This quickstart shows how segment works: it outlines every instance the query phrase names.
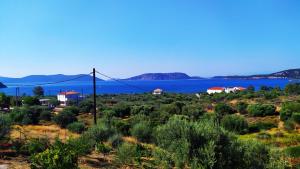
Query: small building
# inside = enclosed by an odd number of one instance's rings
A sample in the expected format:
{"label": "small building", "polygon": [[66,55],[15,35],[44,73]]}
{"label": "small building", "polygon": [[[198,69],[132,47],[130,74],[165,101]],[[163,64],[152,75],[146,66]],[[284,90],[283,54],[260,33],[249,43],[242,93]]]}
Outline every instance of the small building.
{"label": "small building", "polygon": [[232,93],[240,91],[246,90],[246,88],[240,87],[229,87],[225,89],[225,92],[228,93]]}
{"label": "small building", "polygon": [[210,94],[220,93],[225,92],[225,88],[223,87],[214,87],[207,89],[207,93]]}
{"label": "small building", "polygon": [[46,106],[50,107],[50,99],[39,99],[39,101],[42,106]]}
{"label": "small building", "polygon": [[159,89],[155,89],[152,94],[155,95],[161,95],[163,91],[164,90],[157,88]]}
{"label": "small building", "polygon": [[68,91],[70,92],[61,92],[57,95],[57,99],[60,103],[61,106],[66,106],[71,102],[73,102],[78,103],[82,98],[81,96],[80,98],[80,93],[78,92],[72,91]]}

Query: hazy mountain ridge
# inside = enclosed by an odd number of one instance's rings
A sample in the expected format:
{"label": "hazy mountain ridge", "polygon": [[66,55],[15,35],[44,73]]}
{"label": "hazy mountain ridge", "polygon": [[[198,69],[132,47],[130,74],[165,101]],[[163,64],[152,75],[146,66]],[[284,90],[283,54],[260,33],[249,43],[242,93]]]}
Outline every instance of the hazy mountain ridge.
{"label": "hazy mountain ridge", "polygon": [[184,73],[179,72],[176,72],[172,73],[147,73],[132,77],[123,80],[180,80],[197,79],[202,79],[202,78],[194,76],[195,77],[192,77]]}
{"label": "hazy mountain ridge", "polygon": [[[1,77],[0,76],[0,81],[6,83],[14,83],[31,82],[53,82],[69,80],[74,79],[74,81],[90,81],[92,80],[92,76],[84,76],[84,74],[73,75],[69,75],[58,74],[54,75],[32,75],[20,78]],[[97,80],[103,80],[98,78],[97,78]]]}
{"label": "hazy mountain ridge", "polygon": [[237,75],[231,76],[216,76],[212,78],[221,79],[300,79],[300,69],[290,69],[288,70],[280,71],[275,73],[267,74],[256,75],[242,76]]}
{"label": "hazy mountain ridge", "polygon": [[0,88],[6,88],[7,86],[0,82]]}

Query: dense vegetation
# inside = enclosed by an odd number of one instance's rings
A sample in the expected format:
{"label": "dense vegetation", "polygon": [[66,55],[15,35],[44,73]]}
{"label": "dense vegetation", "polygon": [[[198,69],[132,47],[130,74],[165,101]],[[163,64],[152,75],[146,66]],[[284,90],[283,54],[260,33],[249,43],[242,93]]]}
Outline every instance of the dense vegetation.
{"label": "dense vegetation", "polygon": [[[299,164],[289,160],[299,158],[299,147],[300,139],[298,131],[300,119],[300,101],[296,90],[300,90],[299,84],[290,84],[284,90],[264,86],[258,91],[254,91],[253,86],[241,92],[227,94],[223,93],[211,95],[202,93],[200,98],[190,94],[165,94],[156,96],[147,93],[131,95],[102,95],[97,97],[98,124],[91,124],[92,101],[89,97],[78,105],[70,106],[57,113],[52,113],[52,108],[39,105],[38,98],[43,96],[42,89],[36,89],[35,97],[23,97],[23,106],[15,107],[14,98],[0,94],[0,104],[3,111],[0,117],[0,139],[4,142],[13,143],[14,150],[28,159],[32,168],[78,168],[80,164],[78,159],[92,153],[97,153],[105,156],[114,154],[113,162],[106,168],[113,167],[129,166],[133,168],[190,168],[229,169],[233,168],[266,169],[281,169],[295,167]],[[9,139],[10,125],[35,125],[51,123],[81,135],[64,140],[56,139],[51,141],[47,138],[37,136],[36,139],[15,140]],[[279,128],[280,121],[284,124],[283,129]],[[5,107],[14,107],[9,112]]]}

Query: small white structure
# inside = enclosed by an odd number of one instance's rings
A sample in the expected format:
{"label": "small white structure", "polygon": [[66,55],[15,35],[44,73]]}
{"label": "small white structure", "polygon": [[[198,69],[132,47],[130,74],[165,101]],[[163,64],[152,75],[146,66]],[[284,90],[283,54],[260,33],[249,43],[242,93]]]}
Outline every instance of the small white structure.
{"label": "small white structure", "polygon": [[225,88],[223,87],[214,87],[207,89],[207,93],[210,94],[220,93],[225,92]]}
{"label": "small white structure", "polygon": [[50,106],[50,99],[39,99],[40,104],[43,106]]}
{"label": "small white structure", "polygon": [[246,88],[240,87],[226,87],[228,88],[222,87],[211,87],[213,88],[209,88],[207,91],[208,94],[223,93],[221,92],[230,93],[234,93],[234,92],[246,90]]}
{"label": "small white structure", "polygon": [[163,91],[164,90],[157,88],[159,89],[155,89],[152,94],[155,95],[161,95]]}
{"label": "small white structure", "polygon": [[246,90],[246,88],[240,87],[229,87],[225,89],[225,92],[228,93],[234,93],[234,92]]}
{"label": "small white structure", "polygon": [[80,93],[74,91],[71,91],[67,92],[61,92],[57,95],[57,99],[60,103],[61,106],[67,106],[69,101],[73,102],[77,102],[77,103],[81,100]]}

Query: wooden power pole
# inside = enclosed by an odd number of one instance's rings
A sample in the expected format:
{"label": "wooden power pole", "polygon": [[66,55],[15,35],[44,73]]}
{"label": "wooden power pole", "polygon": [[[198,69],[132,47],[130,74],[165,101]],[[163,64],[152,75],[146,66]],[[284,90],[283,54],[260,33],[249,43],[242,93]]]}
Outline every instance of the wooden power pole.
{"label": "wooden power pole", "polygon": [[94,67],[93,69],[93,97],[94,105],[93,106],[94,124],[97,124],[97,119],[96,112],[97,114],[96,103],[96,71]]}

